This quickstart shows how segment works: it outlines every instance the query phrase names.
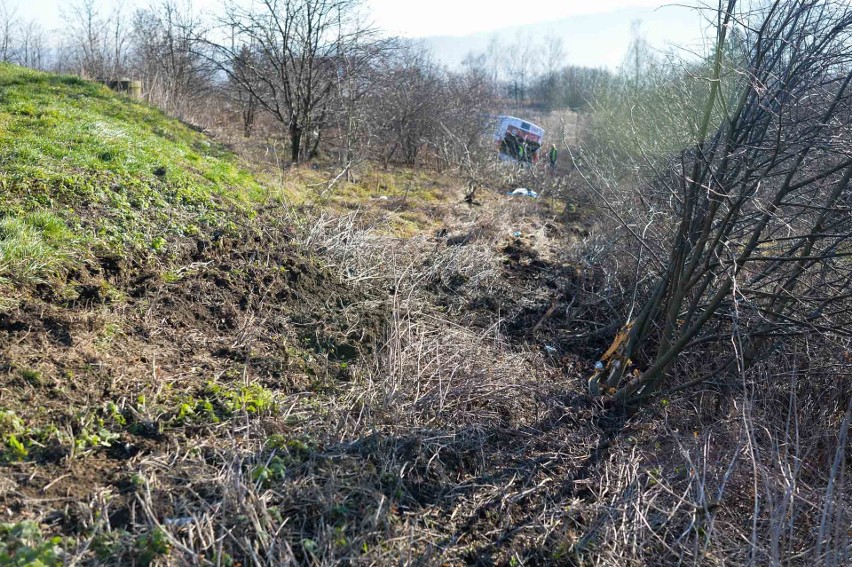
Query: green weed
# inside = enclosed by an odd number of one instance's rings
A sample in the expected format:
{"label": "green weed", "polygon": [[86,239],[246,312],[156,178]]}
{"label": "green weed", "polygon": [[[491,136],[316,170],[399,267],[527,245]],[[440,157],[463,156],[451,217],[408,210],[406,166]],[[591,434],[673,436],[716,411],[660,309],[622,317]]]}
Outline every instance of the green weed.
{"label": "green weed", "polygon": [[275,408],[274,396],[272,392],[258,384],[243,385],[232,387],[209,382],[197,396],[185,396],[178,398],[177,405],[171,412],[172,416],[168,421],[169,426],[180,426],[193,424],[216,423],[229,419],[239,413],[255,415],[271,411]]}
{"label": "green weed", "polygon": [[158,528],[154,529],[140,536],[136,542],[136,547],[138,554],[139,563],[146,566],[151,564],[154,560],[169,553],[171,549],[171,544],[168,537],[162,529]]}
{"label": "green weed", "polygon": [[259,465],[252,469],[251,476],[251,480],[263,487],[268,486],[272,481],[284,479],[286,471],[286,462],[280,457],[276,455],[270,458],[265,464]]}
{"label": "green weed", "polygon": [[34,386],[40,386],[42,382],[42,377],[40,372],[34,369],[25,368],[23,369],[19,369],[19,373],[24,380],[30,384]]}
{"label": "green weed", "polygon": [[0,565],[9,566],[30,566],[45,567],[60,566],[64,564],[63,558],[64,554],[62,547],[63,539],[59,537],[45,538],[37,523],[30,521],[24,521],[17,523],[10,523],[0,524]]}

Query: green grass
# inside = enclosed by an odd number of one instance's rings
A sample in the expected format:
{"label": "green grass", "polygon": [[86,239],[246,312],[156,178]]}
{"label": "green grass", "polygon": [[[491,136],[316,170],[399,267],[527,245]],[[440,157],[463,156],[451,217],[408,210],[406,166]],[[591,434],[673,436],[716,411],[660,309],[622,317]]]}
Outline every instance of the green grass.
{"label": "green grass", "polygon": [[79,241],[60,218],[46,211],[19,213],[19,216],[9,215],[0,219],[0,282],[10,278],[20,283],[39,283],[47,277],[59,275],[75,256],[74,247]]}
{"label": "green grass", "polygon": [[114,93],[100,85],[71,77],[42,73],[0,63],[0,278],[23,283],[42,281],[55,276],[93,250],[105,248],[115,252],[164,253],[176,237],[232,227],[233,213],[250,216],[255,204],[267,195],[263,187],[224,149],[197,132],[145,104]]}

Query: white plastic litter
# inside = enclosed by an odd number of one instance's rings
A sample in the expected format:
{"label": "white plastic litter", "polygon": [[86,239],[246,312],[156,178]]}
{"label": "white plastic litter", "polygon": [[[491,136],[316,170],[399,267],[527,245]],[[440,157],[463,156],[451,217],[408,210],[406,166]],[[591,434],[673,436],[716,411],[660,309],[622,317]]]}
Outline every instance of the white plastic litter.
{"label": "white plastic litter", "polygon": [[526,188],[518,188],[510,192],[506,195],[515,196],[525,196],[533,198],[538,198],[538,193],[534,191],[530,190]]}

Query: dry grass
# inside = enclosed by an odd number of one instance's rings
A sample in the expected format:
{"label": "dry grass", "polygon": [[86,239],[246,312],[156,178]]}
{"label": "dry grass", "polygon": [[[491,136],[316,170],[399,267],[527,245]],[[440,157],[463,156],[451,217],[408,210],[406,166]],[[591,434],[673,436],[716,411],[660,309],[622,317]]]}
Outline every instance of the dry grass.
{"label": "dry grass", "polygon": [[[631,417],[609,413],[583,393],[595,346],[580,348],[618,312],[624,277],[612,267],[614,243],[592,229],[580,235],[542,203],[484,195],[481,207],[445,203],[431,219],[445,231],[402,238],[384,229],[387,212],[320,214],[303,222],[302,250],[315,252],[337,289],[359,291],[317,300],[313,320],[281,317],[270,298],[277,288],[261,289],[229,328],[172,330],[163,322],[163,304],[181,297],[173,292],[223,275],[214,264],[188,264],[173,284],[155,286],[136,307],[144,328],[162,329],[141,354],[126,312],[102,306],[85,331],[72,328],[77,355],[109,361],[132,387],[118,404],[141,425],[169,420],[175,411],[152,402],[164,393],[197,388],[207,372],[233,387],[266,385],[274,402],[257,413],[243,407],[219,422],[197,419],[170,426],[161,437],[122,437],[143,449],[121,459],[104,450],[87,451],[56,464],[10,463],[3,468],[0,489],[15,521],[34,520],[47,534],[60,533],[67,564],[243,565],[459,565],[719,565],[724,564],[845,565],[849,560],[850,486],[846,478],[845,408],[817,396],[832,382],[805,385],[795,364],[752,370],[739,385],[678,394]],[[331,353],[297,350],[300,325],[312,324],[318,336],[364,334],[370,312],[384,321],[376,346],[355,360],[340,361]],[[291,359],[309,355],[324,362],[291,369],[315,374],[309,382],[290,375],[276,382],[261,372],[260,361],[285,356],[273,344],[288,344]],[[233,274],[275,264],[249,248],[227,258]],[[74,491],[63,484],[86,469],[108,472],[85,490]],[[241,363],[224,366],[206,354],[224,346],[239,354]],[[185,363],[159,363],[171,343],[180,346]],[[789,379],[770,389],[756,387],[784,371]],[[147,393],[148,404],[134,403],[130,390]],[[145,371],[133,352],[150,357]]]}

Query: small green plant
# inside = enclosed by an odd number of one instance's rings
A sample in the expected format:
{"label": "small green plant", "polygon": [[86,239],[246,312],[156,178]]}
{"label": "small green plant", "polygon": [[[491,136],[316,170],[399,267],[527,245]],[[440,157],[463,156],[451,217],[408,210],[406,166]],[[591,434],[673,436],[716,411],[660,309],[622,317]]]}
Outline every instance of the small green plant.
{"label": "small green plant", "polygon": [[29,453],[25,445],[20,441],[17,438],[14,434],[10,434],[6,439],[6,445],[12,456],[15,460],[21,461],[27,458]]}
{"label": "small green plant", "polygon": [[151,244],[151,249],[157,252],[162,252],[165,250],[167,242],[165,238],[159,236],[152,239]]}
{"label": "small green plant", "polygon": [[283,459],[276,455],[267,462],[252,469],[251,475],[252,481],[261,486],[267,486],[270,482],[283,479],[286,473],[286,466]]}
{"label": "small green plant", "polygon": [[237,387],[228,387],[210,381],[197,396],[185,396],[178,399],[177,406],[167,424],[174,426],[181,426],[190,424],[217,423],[230,418],[241,412],[251,415],[255,415],[273,410],[275,406],[273,393],[259,384],[242,385]]}
{"label": "small green plant", "polygon": [[138,537],[136,544],[138,555],[139,563],[146,566],[151,564],[157,558],[168,554],[171,549],[171,544],[167,535],[161,528],[156,528]]}
{"label": "small green plant", "polygon": [[272,392],[258,384],[243,385],[236,388],[227,388],[210,381],[205,388],[205,397],[218,404],[224,411],[228,415],[243,411],[249,414],[258,414],[274,409],[274,396]]}
{"label": "small green plant", "polygon": [[116,338],[122,334],[122,331],[120,326],[114,323],[107,323],[99,334],[95,342],[96,346],[100,349],[107,349],[113,342]]}
{"label": "small green plant", "polygon": [[302,547],[307,554],[314,555],[318,549],[318,545],[314,540],[309,538],[306,538],[301,541]]}
{"label": "small green plant", "polygon": [[92,540],[91,548],[99,559],[105,562],[110,561],[115,562],[117,558],[121,556],[127,547],[132,545],[133,541],[128,532],[124,530],[113,530],[111,531],[98,533]]}
{"label": "small green plant", "polygon": [[211,401],[205,398],[200,399],[190,396],[181,400],[178,405],[173,417],[169,421],[169,425],[177,426],[181,426],[193,423],[199,423],[203,422],[218,423],[221,421]]}
{"label": "small green plant", "polygon": [[140,473],[134,473],[130,479],[131,484],[136,488],[141,488],[145,486],[147,482],[146,478]]}
{"label": "small green plant", "polygon": [[43,567],[62,566],[64,553],[62,547],[63,539],[59,537],[45,538],[38,524],[30,520],[17,523],[8,523],[0,524],[0,565],[15,567],[28,567],[32,566]]}
{"label": "small green plant", "polygon": [[[74,449],[78,454],[88,452],[100,448],[111,447],[113,442],[120,438],[120,434],[110,430],[107,423],[103,417],[97,413],[91,412],[86,412],[78,415],[78,428],[72,439],[67,440],[73,444]],[[112,419],[111,413],[107,405],[101,410],[100,414],[107,413],[108,419]],[[121,422],[120,421],[114,424],[115,427]],[[123,421],[123,415],[120,420]],[[117,406],[115,410],[117,413]]]}
{"label": "small green plant", "polygon": [[116,425],[122,427],[127,426],[127,420],[117,405],[113,401],[108,401],[104,406],[103,411],[104,415]]}
{"label": "small green plant", "polygon": [[75,441],[75,449],[79,452],[83,452],[92,449],[103,447],[110,447],[113,441],[117,440],[121,436],[104,428],[100,428],[95,432],[85,430],[76,436]]}
{"label": "small green plant", "polygon": [[26,430],[26,426],[22,419],[11,410],[0,410],[0,434],[7,435],[11,433],[20,434]]}
{"label": "small green plant", "polygon": [[21,461],[26,459],[29,455],[27,438],[30,431],[21,418],[11,411],[3,409],[0,413],[0,431],[5,449],[3,453],[3,460],[10,461]]}
{"label": "small green plant", "polygon": [[19,373],[24,380],[30,384],[34,386],[40,386],[42,382],[41,377],[41,372],[34,369],[26,368],[19,370]]}
{"label": "small green plant", "polygon": [[344,547],[348,545],[349,541],[346,535],[345,526],[336,526],[333,530],[333,537],[334,545],[338,547]]}

